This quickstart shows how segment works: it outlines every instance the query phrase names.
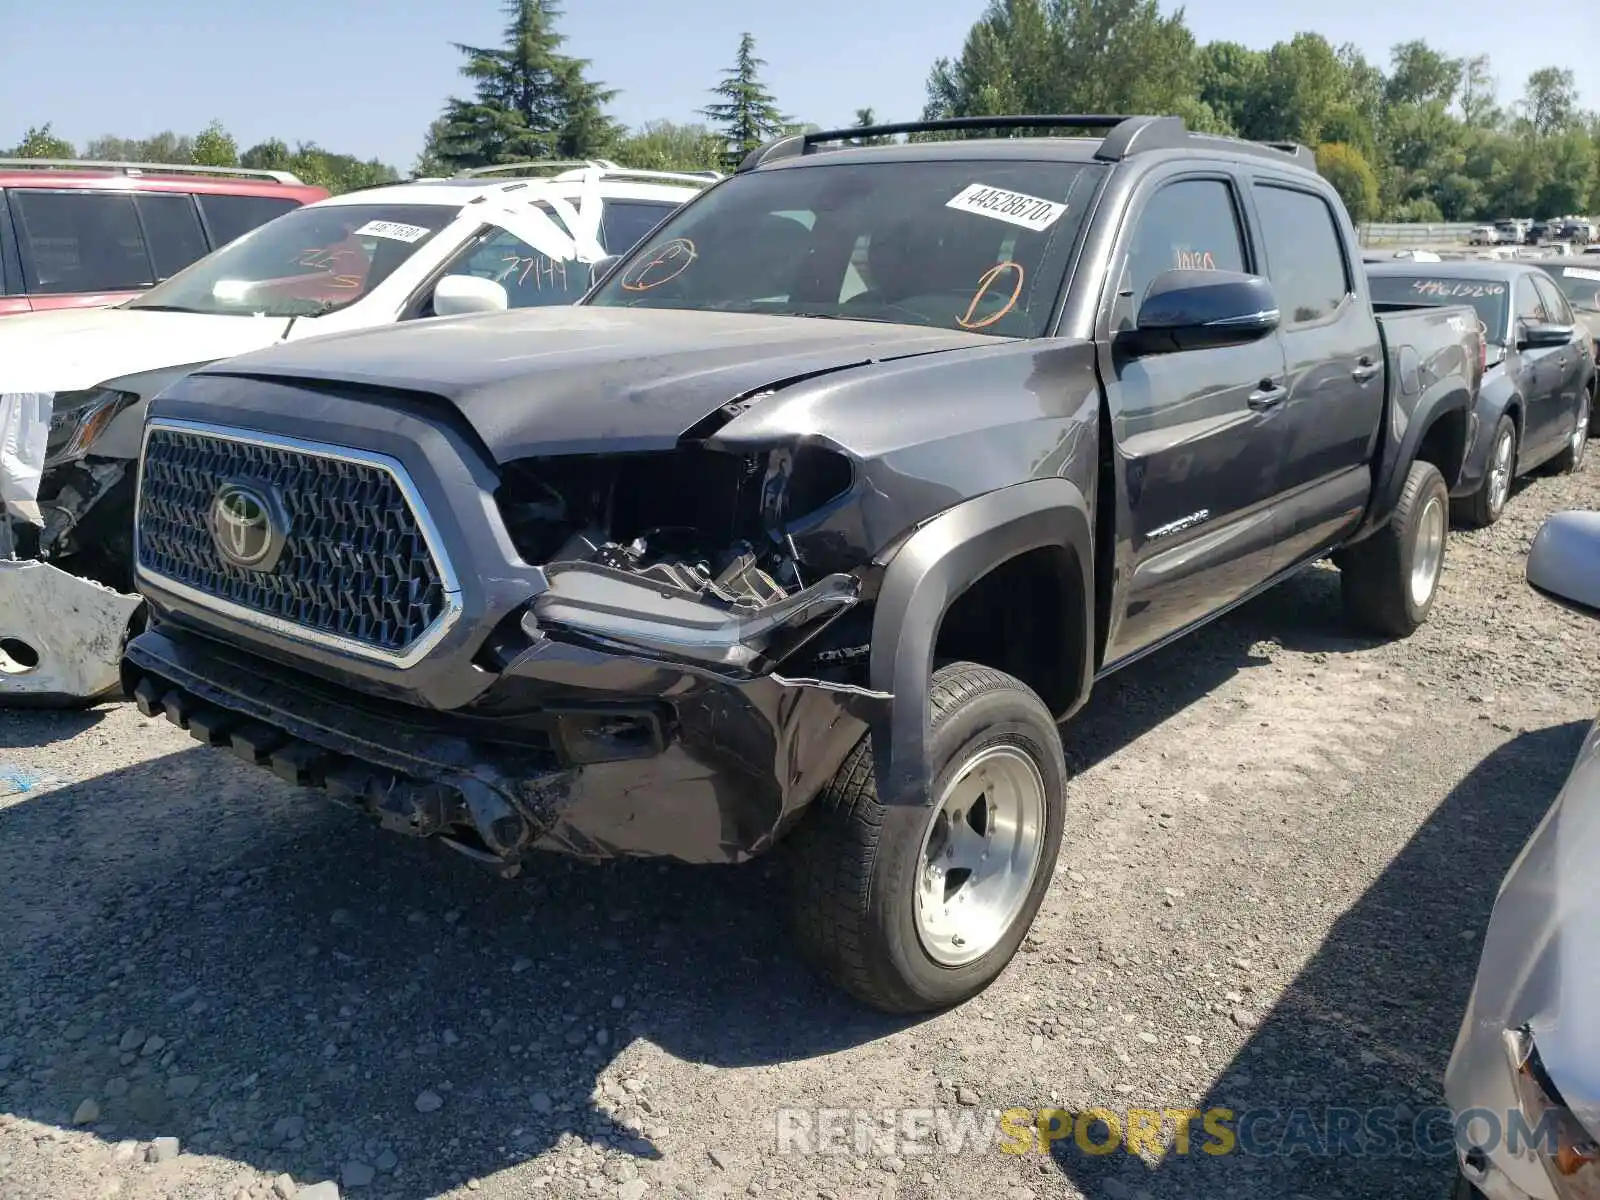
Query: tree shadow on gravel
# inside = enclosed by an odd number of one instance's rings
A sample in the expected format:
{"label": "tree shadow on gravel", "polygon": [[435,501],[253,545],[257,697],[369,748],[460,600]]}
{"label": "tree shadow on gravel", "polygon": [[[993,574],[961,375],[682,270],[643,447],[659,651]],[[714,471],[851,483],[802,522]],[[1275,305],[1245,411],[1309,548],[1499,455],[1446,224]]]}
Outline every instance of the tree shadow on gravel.
{"label": "tree shadow on gravel", "polygon": [[[1124,1150],[1094,1158],[1063,1141],[1052,1147],[1059,1167],[1088,1197],[1201,1197],[1339,1198],[1446,1197],[1456,1168],[1452,1152],[1431,1155],[1412,1148],[1427,1143],[1415,1119],[1443,1102],[1442,1079],[1476,971],[1481,941],[1502,878],[1563,784],[1588,727],[1584,721],[1521,734],[1490,755],[1455,787],[1369,889],[1334,924],[1323,944],[1196,1108],[1230,1108],[1240,1131],[1250,1109],[1271,1114],[1251,1127],[1257,1152],[1208,1155],[1198,1149],[1210,1140],[1196,1121],[1189,1155],[1170,1153],[1152,1170]],[[1306,1147],[1325,1145],[1328,1108],[1391,1111],[1398,1151],[1362,1156],[1299,1149],[1286,1158],[1270,1153],[1290,1143],[1290,1111],[1308,1109],[1314,1121]],[[1156,1098],[1129,1097],[1125,1105],[1164,1103]]]}
{"label": "tree shadow on gravel", "polygon": [[[432,1195],[527,1160],[572,1134],[624,1158],[684,1153],[645,1080],[623,1088],[612,1062],[640,1036],[681,1059],[716,1067],[763,1065],[817,1056],[894,1033],[910,1023],[866,1012],[805,972],[788,937],[777,859],[724,871],[626,862],[595,868],[540,856],[510,885],[438,848],[408,842],[215,752],[192,750],[73,784],[0,809],[0,904],[29,918],[0,924],[0,1111],[64,1127],[88,1098],[100,1108],[93,1130],[107,1142],[175,1135],[186,1148],[305,1181],[335,1177],[352,1161],[378,1170],[363,1197]],[[1339,610],[1336,575],[1313,570],[1105,682],[1072,733],[1073,754],[1098,761],[1260,660],[1252,651],[1262,640],[1333,653],[1370,644],[1349,634]],[[41,745],[84,729],[83,714],[56,714],[57,726],[33,716],[0,726]]]}

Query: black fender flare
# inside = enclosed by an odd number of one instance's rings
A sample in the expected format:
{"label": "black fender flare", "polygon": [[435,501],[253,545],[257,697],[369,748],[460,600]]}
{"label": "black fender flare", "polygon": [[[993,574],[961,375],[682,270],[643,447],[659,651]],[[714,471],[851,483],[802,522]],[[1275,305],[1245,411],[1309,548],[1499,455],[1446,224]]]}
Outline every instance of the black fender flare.
{"label": "black fender flare", "polygon": [[894,699],[872,729],[879,799],[884,804],[923,804],[932,780],[928,738],[931,716],[929,693],[939,626],[951,603],[971,584],[1008,560],[1035,549],[1058,546],[1071,552],[1079,570],[1085,625],[1080,641],[1084,658],[1079,676],[1086,691],[1093,676],[1094,633],[1093,522],[1090,507],[1081,490],[1069,480],[1053,476],[999,489],[950,508],[917,529],[900,546],[886,568],[875,606],[871,637],[870,680],[873,690],[890,693]]}
{"label": "black fender flare", "polygon": [[[1459,380],[1449,380],[1435,390],[1425,393],[1408,415],[1399,438],[1389,442],[1389,447],[1381,456],[1379,470],[1367,519],[1357,541],[1385,526],[1395,511],[1411,466],[1417,459],[1423,440],[1439,419],[1452,413],[1460,413],[1464,421],[1469,419],[1475,402],[1473,395]],[[1462,462],[1455,465],[1458,474],[1472,446],[1463,438]]]}

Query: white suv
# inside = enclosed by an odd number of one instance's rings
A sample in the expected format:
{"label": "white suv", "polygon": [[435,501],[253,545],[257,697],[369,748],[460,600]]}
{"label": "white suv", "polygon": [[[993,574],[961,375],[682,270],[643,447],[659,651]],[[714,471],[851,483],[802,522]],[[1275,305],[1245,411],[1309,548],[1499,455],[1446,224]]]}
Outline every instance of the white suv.
{"label": "white suv", "polygon": [[[24,461],[1,453],[0,501],[0,561],[11,531],[23,557],[37,556],[126,592],[131,590],[132,486],[146,402],[177,379],[207,363],[288,341],[429,317],[574,302],[589,289],[593,263],[629,250],[672,211],[721,177],[715,171],[696,174],[628,170],[606,160],[573,163],[526,163],[357,191],[298,208],[225,245],[134,299],[114,307],[22,314],[0,320],[0,435],[5,433],[8,411],[27,405],[36,425],[48,422],[48,439]],[[77,583],[59,572],[33,571],[28,577],[50,593],[26,601],[22,579],[0,564],[0,642],[9,627],[67,603],[60,591]],[[8,666],[0,646],[0,699],[17,692],[82,692],[45,667],[23,674]],[[88,651],[75,645],[56,657],[59,666]]]}

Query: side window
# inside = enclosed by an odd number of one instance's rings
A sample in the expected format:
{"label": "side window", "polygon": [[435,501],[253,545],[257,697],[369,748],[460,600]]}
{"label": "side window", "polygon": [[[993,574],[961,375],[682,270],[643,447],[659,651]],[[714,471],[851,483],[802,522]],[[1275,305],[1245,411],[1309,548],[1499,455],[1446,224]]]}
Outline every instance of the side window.
{"label": "side window", "polygon": [[1152,196],[1138,215],[1123,265],[1117,301],[1112,320],[1112,331],[1133,328],[1140,303],[1154,278],[1168,270],[1182,269],[1246,270],[1246,257],[1237,209],[1231,185],[1218,179],[1193,179],[1166,184]]}
{"label": "side window", "polygon": [[1560,291],[1548,277],[1542,274],[1532,278],[1537,291],[1550,320],[1561,325],[1571,325],[1576,323],[1576,318]]}
{"label": "side window", "polygon": [[25,266],[25,286],[30,293],[44,295],[143,290],[155,281],[131,195],[100,192],[16,189],[11,194]]}
{"label": "side window", "polygon": [[1525,276],[1516,281],[1516,317],[1519,322],[1536,323],[1546,323],[1549,318],[1542,300],[1535,288],[1533,279]]}
{"label": "side window", "polygon": [[186,194],[170,193],[149,193],[135,196],[135,205],[140,216],[157,278],[166,279],[208,253],[208,249],[192,197]]}
{"label": "side window", "polygon": [[588,290],[591,281],[590,268],[583,263],[555,260],[541,253],[507,231],[497,230],[487,237],[469,244],[445,267],[444,274],[464,274],[495,281],[505,287],[511,308],[564,305],[574,303]]}
{"label": "side window", "polygon": [[206,194],[196,197],[210,231],[212,248],[217,248],[230,242],[275,218],[299,206],[297,202],[288,198]]}
{"label": "side window", "polygon": [[6,203],[6,193],[0,189],[0,295],[24,295],[20,264],[17,259],[10,216]]}
{"label": "side window", "polygon": [[1319,321],[1334,313],[1352,289],[1339,225],[1329,204],[1317,194],[1268,184],[1256,184],[1253,189],[1267,258],[1267,271],[1287,327]]}
{"label": "side window", "polygon": [[668,203],[608,200],[603,204],[601,241],[609,255],[627,254],[673,211],[677,206]]}

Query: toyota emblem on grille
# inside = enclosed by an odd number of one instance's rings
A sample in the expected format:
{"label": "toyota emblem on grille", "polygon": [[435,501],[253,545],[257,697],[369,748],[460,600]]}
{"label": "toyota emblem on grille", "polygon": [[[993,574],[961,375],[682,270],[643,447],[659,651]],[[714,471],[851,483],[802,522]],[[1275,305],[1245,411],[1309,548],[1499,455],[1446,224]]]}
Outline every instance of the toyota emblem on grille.
{"label": "toyota emblem on grille", "polygon": [[260,490],[246,485],[229,483],[218,490],[209,511],[211,532],[219,553],[226,562],[237,567],[257,571],[271,570],[283,546],[284,536],[271,502]]}

